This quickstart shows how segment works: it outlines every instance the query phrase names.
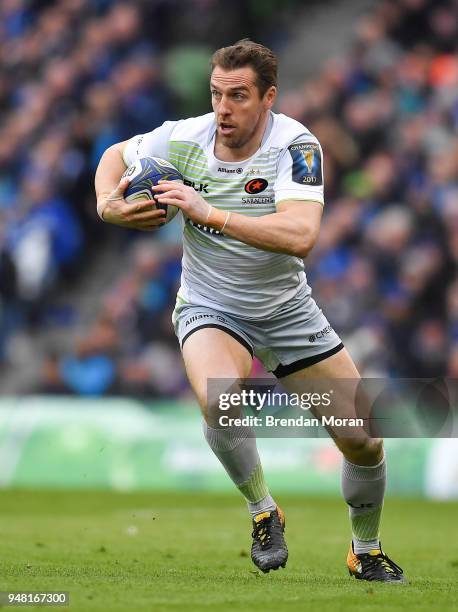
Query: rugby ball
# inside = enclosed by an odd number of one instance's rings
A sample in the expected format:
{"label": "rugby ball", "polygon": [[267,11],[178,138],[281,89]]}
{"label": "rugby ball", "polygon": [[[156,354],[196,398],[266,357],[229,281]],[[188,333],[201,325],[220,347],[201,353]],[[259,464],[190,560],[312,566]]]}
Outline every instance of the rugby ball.
{"label": "rugby ball", "polygon": [[[127,168],[122,177],[130,177],[130,182],[124,193],[124,199],[128,202],[133,202],[141,200],[150,200],[155,199],[156,192],[152,191],[152,187],[158,184],[160,180],[178,181],[183,183],[183,177],[179,171],[171,164],[167,161],[163,159],[155,157],[143,157]],[[177,207],[156,202],[155,208],[162,208],[166,214],[166,224],[175,217],[179,210]]]}

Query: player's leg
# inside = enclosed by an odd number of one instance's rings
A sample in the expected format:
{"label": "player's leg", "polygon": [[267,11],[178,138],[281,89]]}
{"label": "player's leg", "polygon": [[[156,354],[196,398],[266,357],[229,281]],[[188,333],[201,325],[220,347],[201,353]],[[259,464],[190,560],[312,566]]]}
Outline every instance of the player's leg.
{"label": "player's leg", "polygon": [[[348,392],[349,398],[342,397],[341,401],[349,403],[348,410],[343,405],[339,412],[339,416],[346,414],[354,414],[354,405],[352,392],[356,387],[360,375],[347,349],[343,348],[335,354],[307,367],[281,378],[281,382],[286,388],[296,392],[303,390],[303,382],[312,379],[318,379],[322,381],[341,379],[346,382],[337,387],[341,396]],[[383,457],[383,443],[381,439],[371,438],[361,430],[356,438],[349,437],[333,438],[336,444],[346,459],[353,463],[364,466],[373,466],[379,464]]]}
{"label": "player's leg", "polygon": [[266,484],[253,430],[249,427],[220,427],[218,421],[221,414],[216,397],[210,398],[207,389],[209,379],[226,379],[228,387],[224,387],[221,382],[221,392],[235,392],[240,390],[236,380],[248,377],[251,370],[252,356],[248,348],[226,332],[216,328],[201,328],[196,330],[184,340],[182,351],[188,378],[195,393],[204,416],[203,427],[205,437],[210,447],[226,470],[229,476],[247,501],[249,510],[253,518],[253,537],[252,558],[255,564],[263,571],[285,566],[288,554],[283,535],[284,527],[284,519],[282,511],[278,508],[270,494]]}
{"label": "player's leg", "polygon": [[[342,476],[342,492],[349,509],[353,537],[347,561],[350,571],[355,577],[373,580],[403,581],[402,570],[387,558],[381,551],[379,538],[382,510],[386,485],[386,462],[381,439],[371,438],[360,431],[356,438],[347,437],[333,438],[343,455]],[[351,381],[355,381],[355,387],[360,376],[347,350],[344,348],[335,354],[308,367],[295,372],[281,379],[282,384],[289,390],[298,393],[304,390],[304,382],[313,378],[323,380],[345,379],[345,384],[340,385],[340,390],[350,395],[342,401],[351,403],[350,412],[354,410],[354,398]],[[347,408],[343,406],[341,411],[346,412]]]}
{"label": "player's leg", "polygon": [[[205,328],[194,331],[185,341],[182,348],[183,357],[188,377],[198,401],[204,418],[203,424],[204,434],[208,444],[225,468],[228,474],[250,504],[254,505],[268,496],[268,491],[264,479],[258,453],[256,447],[256,440],[251,429],[247,427],[221,427],[218,422],[218,417],[223,414],[218,408],[215,396],[213,405],[209,404],[207,389],[209,380],[220,379],[229,385],[233,382],[231,391],[235,392],[238,378],[248,378],[251,368],[252,358],[250,352],[238,341],[220,329]],[[229,388],[222,382],[221,393],[229,392]],[[273,501],[267,499],[264,503],[274,508]]]}

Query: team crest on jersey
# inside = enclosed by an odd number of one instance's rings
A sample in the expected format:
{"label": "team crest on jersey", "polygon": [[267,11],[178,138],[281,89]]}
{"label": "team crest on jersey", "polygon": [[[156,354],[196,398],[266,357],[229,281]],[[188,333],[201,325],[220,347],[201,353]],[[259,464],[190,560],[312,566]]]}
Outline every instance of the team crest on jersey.
{"label": "team crest on jersey", "polygon": [[322,166],[321,153],[319,145],[315,143],[299,143],[288,146],[288,149],[291,155],[293,161],[292,170],[292,180],[302,185],[319,186],[323,184],[322,173]]}
{"label": "team crest on jersey", "polygon": [[246,183],[244,188],[247,193],[252,195],[257,194],[263,191],[267,188],[268,184],[268,180],[261,178],[252,179]]}

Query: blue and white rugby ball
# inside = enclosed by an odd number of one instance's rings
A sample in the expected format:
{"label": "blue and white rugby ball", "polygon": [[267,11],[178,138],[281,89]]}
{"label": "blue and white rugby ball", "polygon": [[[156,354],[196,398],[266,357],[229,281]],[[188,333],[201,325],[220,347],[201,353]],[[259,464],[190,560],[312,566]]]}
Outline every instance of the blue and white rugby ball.
{"label": "blue and white rugby ball", "polygon": [[[160,180],[178,181],[183,183],[183,177],[179,171],[171,164],[167,161],[163,159],[155,157],[144,157],[139,159],[124,172],[123,177],[128,177],[131,179],[129,184],[124,193],[124,199],[128,202],[132,202],[140,200],[152,200],[157,193],[151,190],[152,186],[157,185]],[[165,204],[156,203],[155,207],[164,209],[166,216],[166,224],[175,217],[179,210],[177,207]]]}

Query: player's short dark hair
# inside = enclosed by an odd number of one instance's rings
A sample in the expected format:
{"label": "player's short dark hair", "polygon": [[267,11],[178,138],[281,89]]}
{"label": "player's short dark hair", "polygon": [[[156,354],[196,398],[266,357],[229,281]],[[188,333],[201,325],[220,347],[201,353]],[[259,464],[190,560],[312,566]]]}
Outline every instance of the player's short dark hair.
{"label": "player's short dark hair", "polygon": [[242,39],[230,46],[218,49],[213,55],[211,61],[211,67],[212,71],[217,66],[225,70],[232,70],[249,66],[253,69],[256,74],[256,85],[262,98],[270,86],[277,86],[277,68],[278,64],[276,55],[269,48],[248,39]]}

